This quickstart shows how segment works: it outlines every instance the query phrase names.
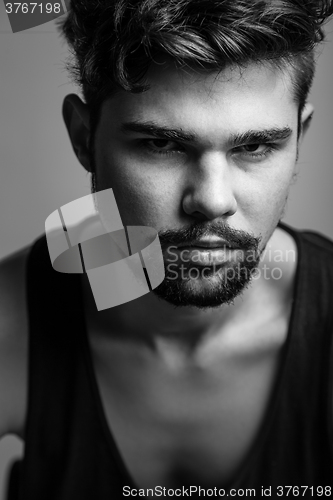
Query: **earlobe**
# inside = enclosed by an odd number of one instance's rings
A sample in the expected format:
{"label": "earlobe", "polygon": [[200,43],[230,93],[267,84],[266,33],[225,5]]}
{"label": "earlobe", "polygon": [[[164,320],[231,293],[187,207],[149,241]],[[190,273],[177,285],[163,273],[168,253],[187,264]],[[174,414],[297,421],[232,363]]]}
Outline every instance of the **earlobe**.
{"label": "earlobe", "polygon": [[76,94],[71,94],[66,96],[63,103],[62,111],[63,117],[71,142],[74,151],[79,161],[88,172],[92,171],[89,148],[90,131],[89,122],[89,110],[87,105],[81,101],[81,100]]}
{"label": "earlobe", "polygon": [[302,112],[301,119],[301,134],[300,138],[301,140],[309,128],[313,116],[314,110],[314,108],[312,104],[308,103],[306,103]]}

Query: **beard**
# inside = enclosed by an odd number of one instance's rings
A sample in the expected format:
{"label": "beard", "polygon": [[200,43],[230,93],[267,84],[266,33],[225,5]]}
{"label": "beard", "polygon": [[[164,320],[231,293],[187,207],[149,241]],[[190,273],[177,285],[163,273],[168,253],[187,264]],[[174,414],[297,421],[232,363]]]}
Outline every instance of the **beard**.
{"label": "beard", "polygon": [[[162,283],[151,291],[154,295],[176,307],[192,306],[201,309],[215,308],[225,304],[230,304],[246,289],[258,268],[260,257],[259,245],[262,237],[256,237],[244,231],[233,229],[224,221],[218,222],[195,222],[187,228],[172,230],[163,230],[158,232],[164,258],[165,277]],[[180,245],[190,249],[194,242],[204,237],[221,237],[226,243],[225,249],[221,251],[221,261],[213,264],[205,266],[183,260],[179,258],[170,262],[167,255],[172,255],[169,250]],[[91,179],[91,192],[97,194],[96,175],[93,171]]]}
{"label": "beard", "polygon": [[[152,291],[156,296],[170,303],[176,307],[191,306],[202,309],[215,308],[225,304],[231,304],[238,295],[247,287],[257,270],[260,258],[259,245],[261,238],[257,238],[246,232],[230,228],[226,222],[195,223],[188,228],[173,231],[169,230],[158,232],[164,256],[165,276],[164,281]],[[200,240],[200,238],[213,236],[223,238],[227,245],[224,249],[220,249],[221,257],[206,265],[196,263],[194,258],[189,263],[189,259],[182,259],[178,252],[174,252],[175,259],[170,262],[168,256],[172,255],[171,249],[175,249],[179,245],[190,250],[192,246],[196,246],[192,242]]]}

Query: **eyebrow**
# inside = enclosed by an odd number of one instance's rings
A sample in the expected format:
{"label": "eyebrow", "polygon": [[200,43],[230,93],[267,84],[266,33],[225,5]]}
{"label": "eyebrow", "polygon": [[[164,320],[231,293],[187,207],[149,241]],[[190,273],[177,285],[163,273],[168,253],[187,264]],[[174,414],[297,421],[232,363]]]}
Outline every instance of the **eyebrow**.
{"label": "eyebrow", "polygon": [[136,132],[151,135],[155,137],[188,142],[195,142],[197,139],[196,134],[186,133],[181,129],[171,129],[159,126],[153,122],[138,122],[137,121],[124,123],[121,127],[121,130],[126,133],[127,132]]}
{"label": "eyebrow", "polygon": [[[122,124],[121,129],[124,133],[133,132],[150,135],[156,137],[165,139],[182,141],[187,142],[199,142],[199,138],[196,134],[185,132],[181,129],[173,129],[160,126],[154,122],[142,122],[135,121]],[[227,147],[236,147],[244,144],[257,143],[268,143],[289,138],[293,132],[290,127],[284,127],[280,128],[274,127],[269,129],[253,130],[249,130],[243,133],[234,133],[227,139]]]}
{"label": "eyebrow", "polygon": [[268,143],[280,140],[284,140],[288,138],[292,135],[293,131],[290,127],[284,127],[280,128],[275,128],[259,130],[250,130],[240,134],[232,134],[231,138],[228,141],[228,145],[234,147],[239,146],[243,144],[258,143]]}

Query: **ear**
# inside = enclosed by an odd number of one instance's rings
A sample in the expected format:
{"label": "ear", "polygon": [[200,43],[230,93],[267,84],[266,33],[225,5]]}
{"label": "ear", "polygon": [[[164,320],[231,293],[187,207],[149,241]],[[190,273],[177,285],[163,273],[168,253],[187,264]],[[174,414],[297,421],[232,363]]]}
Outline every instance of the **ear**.
{"label": "ear", "polygon": [[90,116],[88,107],[76,94],[71,94],[66,96],[63,103],[62,112],[63,116],[72,145],[74,151],[79,161],[88,172],[92,172],[92,167],[90,159],[89,147],[90,131],[89,118]]}
{"label": "ear", "polygon": [[306,103],[303,109],[301,116],[301,128],[300,141],[301,141],[309,128],[313,116],[314,110],[314,108],[312,104],[308,103]]}

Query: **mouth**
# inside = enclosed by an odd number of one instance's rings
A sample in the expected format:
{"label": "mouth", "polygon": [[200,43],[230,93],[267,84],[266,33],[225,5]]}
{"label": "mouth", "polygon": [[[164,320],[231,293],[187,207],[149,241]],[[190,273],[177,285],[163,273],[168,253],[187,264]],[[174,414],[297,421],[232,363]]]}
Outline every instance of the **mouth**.
{"label": "mouth", "polygon": [[202,239],[200,240],[195,240],[189,243],[182,243],[178,245],[177,244],[177,248],[201,248],[206,250],[213,249],[221,249],[225,248],[229,249],[233,249],[238,248],[234,245],[224,240],[220,239]]}
{"label": "mouth", "polygon": [[232,247],[227,244],[221,244],[221,242],[209,242],[209,247],[206,243],[200,242],[200,246],[197,242],[190,244],[179,245],[169,248],[169,255],[172,256],[171,262],[177,262],[177,264],[190,264],[200,266],[220,266],[234,260],[234,252],[241,249],[236,247]]}

